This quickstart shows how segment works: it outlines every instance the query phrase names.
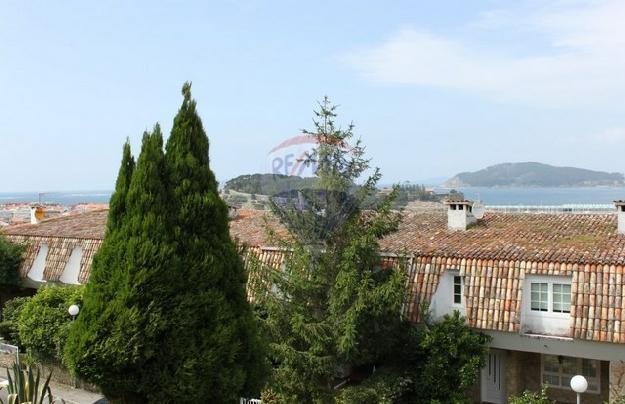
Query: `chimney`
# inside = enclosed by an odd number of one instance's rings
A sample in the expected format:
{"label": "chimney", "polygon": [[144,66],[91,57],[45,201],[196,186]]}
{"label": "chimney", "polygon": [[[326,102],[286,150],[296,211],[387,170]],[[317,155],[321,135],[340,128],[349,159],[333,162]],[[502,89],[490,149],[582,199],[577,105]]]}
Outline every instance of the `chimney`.
{"label": "chimney", "polygon": [[625,201],[623,200],[622,200],[613,201],[617,211],[617,223],[618,221],[617,230],[618,234],[625,234]]}
{"label": "chimney", "polygon": [[42,206],[36,205],[35,206],[31,206],[30,213],[30,223],[33,224],[38,224],[44,217],[44,210]]}
{"label": "chimney", "polygon": [[477,218],[474,216],[472,211],[474,202],[466,200],[448,200],[444,202],[448,207],[447,211],[448,223],[448,228],[451,230],[466,230],[471,225],[477,222]]}

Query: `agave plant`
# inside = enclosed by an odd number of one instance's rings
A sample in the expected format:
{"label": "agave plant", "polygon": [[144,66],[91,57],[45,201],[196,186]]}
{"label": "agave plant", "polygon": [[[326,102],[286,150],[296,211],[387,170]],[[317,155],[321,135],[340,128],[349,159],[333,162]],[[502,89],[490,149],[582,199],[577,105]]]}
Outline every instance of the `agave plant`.
{"label": "agave plant", "polygon": [[[65,400],[54,400],[49,385],[52,374],[50,372],[40,388],[41,377],[41,372],[39,368],[33,369],[30,365],[24,370],[19,364],[15,363],[12,368],[12,374],[7,368],[7,382],[4,383],[8,393],[6,404],[44,404],[65,403]],[[0,404],[5,404],[1,399]]]}

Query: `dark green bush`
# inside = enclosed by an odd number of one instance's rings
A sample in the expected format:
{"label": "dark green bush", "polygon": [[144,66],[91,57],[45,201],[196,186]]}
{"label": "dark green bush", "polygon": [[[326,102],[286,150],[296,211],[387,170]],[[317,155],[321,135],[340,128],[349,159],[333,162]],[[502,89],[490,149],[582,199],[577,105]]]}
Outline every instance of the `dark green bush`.
{"label": "dark green bush", "polygon": [[17,285],[20,281],[19,270],[22,260],[23,246],[12,242],[0,235],[0,285]]}
{"label": "dark green bush", "polygon": [[347,387],[341,390],[335,398],[336,404],[390,404],[403,402],[407,402],[404,397],[414,382],[409,376],[395,372],[383,369],[375,373],[361,384]]}
{"label": "dark green bush", "polygon": [[21,309],[18,320],[19,339],[26,350],[37,360],[46,360],[61,361],[63,349],[68,332],[72,322],[72,318],[68,313],[68,308],[73,304],[82,305],[83,286],[48,286],[40,289],[37,294],[27,300]]}
{"label": "dark green bush", "polygon": [[23,307],[30,297],[15,297],[15,298],[8,300],[5,304],[2,310],[2,322],[0,322],[0,336],[10,343],[20,346],[21,342],[19,337],[18,324],[18,319]]}
{"label": "dark green bush", "polygon": [[442,320],[428,326],[420,345],[423,354],[418,386],[418,392],[423,402],[468,402],[467,392],[479,379],[481,369],[488,349],[486,345],[491,339],[485,334],[474,331],[466,324],[466,320],[457,310],[451,315],[445,315]]}

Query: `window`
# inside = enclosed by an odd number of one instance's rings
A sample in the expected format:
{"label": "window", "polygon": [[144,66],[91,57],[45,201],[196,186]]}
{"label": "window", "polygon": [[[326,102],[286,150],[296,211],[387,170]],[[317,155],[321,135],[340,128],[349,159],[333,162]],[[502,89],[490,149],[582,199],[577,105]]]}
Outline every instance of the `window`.
{"label": "window", "polygon": [[562,283],[540,282],[532,282],[530,286],[530,310],[535,311],[561,313],[570,313],[571,297],[571,285]]}
{"label": "window", "polygon": [[453,300],[454,304],[461,304],[462,302],[462,294],[463,296],[462,287],[462,277],[460,276],[454,276],[453,279]]}
{"label": "window", "polygon": [[542,382],[553,388],[570,389],[570,381],[573,376],[580,374],[584,376],[588,382],[588,392],[595,393],[600,393],[600,362],[596,360],[550,355],[542,355]]}
{"label": "window", "polygon": [[559,284],[553,283],[553,302],[552,309],[554,312],[565,313],[570,313],[571,289],[571,285],[565,284]]}
{"label": "window", "polygon": [[548,311],[548,283],[531,283],[531,311]]}

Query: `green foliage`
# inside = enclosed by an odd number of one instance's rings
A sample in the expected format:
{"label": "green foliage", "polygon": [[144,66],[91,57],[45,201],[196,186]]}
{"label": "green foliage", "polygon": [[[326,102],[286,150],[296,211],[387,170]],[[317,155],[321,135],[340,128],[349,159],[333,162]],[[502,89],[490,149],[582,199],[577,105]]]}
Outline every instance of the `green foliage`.
{"label": "green foliage", "polygon": [[340,390],[335,398],[336,404],[388,404],[409,402],[408,394],[411,390],[414,384],[414,380],[408,375],[392,371],[381,370],[377,372],[360,384],[347,387]]}
{"label": "green foliage", "polygon": [[248,175],[241,175],[226,182],[224,185],[224,191],[236,191],[249,194],[268,195],[275,195],[294,190],[308,189],[316,187],[318,178],[304,178],[297,176],[290,176],[279,174],[250,174]]}
{"label": "green foliage", "polygon": [[419,386],[418,393],[422,400],[438,400],[442,402],[466,402],[466,391],[478,381],[480,373],[487,350],[486,343],[490,341],[490,337],[482,333],[477,333],[471,330],[467,325],[464,317],[460,316],[459,312],[455,311],[452,315],[445,315],[442,320],[428,326],[420,343],[420,347],[422,351],[421,365],[419,371]]}
{"label": "green foliage", "polygon": [[[39,368],[33,369],[30,365],[25,369],[21,368],[19,364],[14,364],[12,368],[12,374],[7,368],[7,404],[42,404],[45,402],[52,404],[57,402],[65,404],[65,400],[54,400],[49,384],[51,377],[51,372],[44,381],[41,378],[41,372]],[[0,403],[5,404],[1,399]]]}
{"label": "green foliage", "polygon": [[393,204],[394,208],[406,206],[409,202],[416,201],[439,201],[440,197],[427,191],[424,185],[408,184],[399,186],[396,198]]}
{"label": "green foliage", "polygon": [[172,199],[170,209],[174,214],[171,230],[177,243],[176,255],[181,258],[176,271],[180,280],[169,308],[172,324],[164,341],[164,345],[173,347],[165,359],[174,371],[178,390],[193,402],[225,402],[236,401],[242,396],[257,396],[264,382],[265,361],[256,320],[247,301],[245,287],[247,275],[229,232],[228,208],[219,196],[214,175],[209,166],[209,144],[187,82],[183,88],[184,101],[176,117],[166,147],[166,164]]}
{"label": "green foliage", "polygon": [[[167,215],[169,204],[165,176],[162,133],[158,124],[152,133],[144,133],[141,152],[129,184],[118,179],[115,194],[126,195],[125,200],[112,198],[120,203],[120,210],[109,212],[109,216],[115,214],[119,217],[115,227],[109,227],[103,244],[94,259],[91,279],[86,289],[84,306],[70,335],[66,348],[66,362],[70,368],[87,380],[98,385],[109,399],[124,402],[147,401],[155,378],[164,376],[166,365],[158,362],[160,342],[168,326],[167,303],[171,298],[174,274],[173,267],[173,244],[168,227]],[[120,177],[125,175],[127,156],[124,152],[124,160],[120,169]]]}
{"label": "green foliage", "polygon": [[0,324],[0,335],[7,341],[15,345],[21,346],[21,341],[19,337],[18,322],[21,311],[25,304],[31,297],[15,297],[15,298],[8,300],[5,304],[2,310],[2,321]]}
{"label": "green foliage", "polygon": [[404,294],[404,277],[400,268],[382,269],[378,240],[396,229],[399,218],[390,208],[394,193],[363,215],[362,203],[375,194],[380,175],[377,169],[357,188],[352,184],[369,169],[369,162],[364,157],[364,147],[357,141],[352,145],[347,144],[353,137],[353,124],[342,130],[334,125],[335,109],[326,98],[316,116],[314,132],[304,132],[316,137],[318,143],[312,158],[317,165],[317,183],[316,188],[301,190],[292,201],[283,196],[272,201],[272,209],[288,230],[291,238],[276,241],[289,251],[281,271],[271,273],[278,293],[259,293],[265,312],[264,321],[270,336],[270,358],[275,367],[268,389],[284,402],[327,402],[335,393],[334,386],[347,378],[354,369],[384,363],[392,356],[403,323],[400,315]]}
{"label": "green foliage", "polygon": [[[554,404],[557,402],[548,398],[547,392],[548,388],[544,385],[539,393],[535,392],[525,391],[519,396],[512,396],[508,399],[510,404]],[[619,404],[618,400],[616,403]]]}
{"label": "green foliage", "polygon": [[226,196],[225,201],[230,204],[232,205],[239,206],[248,202],[248,197],[244,195],[236,194],[230,194]]}
{"label": "green foliage", "polygon": [[[228,231],[228,208],[217,194],[217,184],[208,162],[208,141],[190,94],[190,84],[183,87],[184,100],[176,118],[164,154],[162,135],[158,124],[152,133],[144,134],[141,153],[133,170],[126,147],[114,198],[119,208],[108,213],[119,218],[108,229],[102,246],[95,257],[82,311],[70,335],[66,348],[66,362],[77,374],[100,387],[109,400],[125,403],[146,402],[175,402],[182,396],[189,402],[229,402],[246,393],[257,393],[263,381],[263,357],[255,322],[245,294],[246,274]],[[130,182],[123,180],[130,169],[132,173]]]}
{"label": "green foliage", "polygon": [[10,241],[0,234],[0,286],[11,285],[18,285],[20,281],[19,271],[22,261],[22,254],[24,250],[23,246]]}
{"label": "green foliage", "polygon": [[73,304],[81,305],[84,287],[79,286],[51,286],[41,288],[37,293],[26,301],[19,311],[18,325],[19,339],[30,355],[38,359],[61,361],[63,349],[72,320],[67,310]]}
{"label": "green foliage", "polygon": [[132,177],[136,163],[132,155],[129,140],[127,140],[123,147],[122,160],[116,182],[115,191],[111,197],[107,222],[107,234],[119,228],[126,211],[126,200]]}

